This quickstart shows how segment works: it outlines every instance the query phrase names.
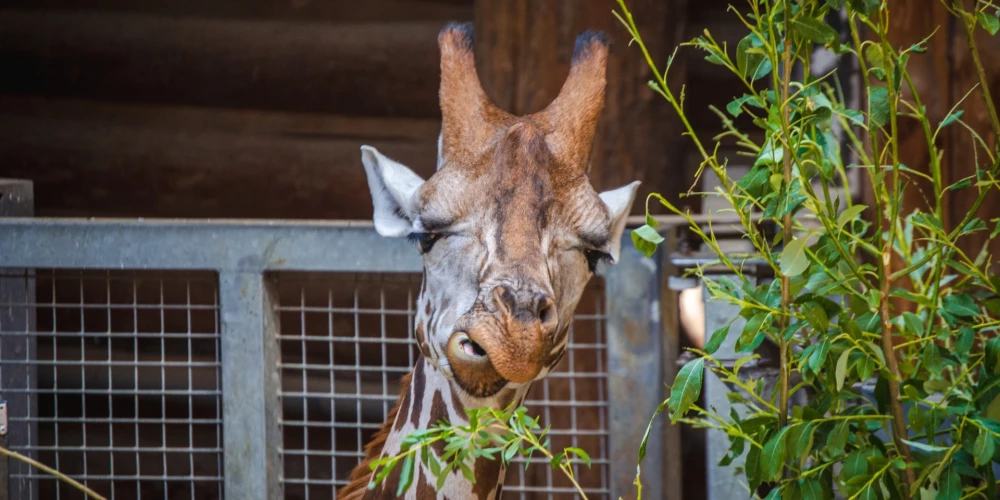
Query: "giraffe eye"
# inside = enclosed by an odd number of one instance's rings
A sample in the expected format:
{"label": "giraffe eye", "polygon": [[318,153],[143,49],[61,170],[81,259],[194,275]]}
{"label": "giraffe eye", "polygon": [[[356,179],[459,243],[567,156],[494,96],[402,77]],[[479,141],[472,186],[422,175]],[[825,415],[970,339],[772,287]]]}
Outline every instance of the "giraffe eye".
{"label": "giraffe eye", "polygon": [[597,264],[602,261],[607,262],[611,262],[612,258],[610,254],[596,250],[588,249],[583,252],[587,260],[589,269],[592,273],[596,271]]}
{"label": "giraffe eye", "polygon": [[425,253],[429,252],[435,243],[440,239],[440,235],[438,234],[422,232],[409,233],[408,239],[413,242],[415,242],[419,246],[421,253]]}

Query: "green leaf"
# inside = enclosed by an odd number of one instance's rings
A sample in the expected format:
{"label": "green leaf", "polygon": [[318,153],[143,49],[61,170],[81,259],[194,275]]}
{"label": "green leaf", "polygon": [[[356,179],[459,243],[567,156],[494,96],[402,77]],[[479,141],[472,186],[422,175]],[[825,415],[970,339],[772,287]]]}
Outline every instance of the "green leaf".
{"label": "green leaf", "polygon": [[950,448],[933,445],[928,444],[916,441],[907,440],[903,440],[910,448],[915,449],[924,453],[931,454],[946,452]]}
{"label": "green leaf", "polygon": [[1000,337],[994,337],[986,342],[985,351],[986,357],[984,361],[984,368],[991,374],[1000,374]]}
{"label": "green leaf", "polygon": [[903,313],[903,324],[906,331],[918,337],[923,337],[924,333],[924,325],[922,320],[918,316],[911,312],[908,311]]}
{"label": "green leaf", "polygon": [[870,87],[869,92],[869,117],[872,124],[878,127],[883,126],[888,123],[890,116],[890,108],[888,100],[888,89],[885,87]]}
{"label": "green leaf", "polygon": [[865,124],[864,119],[864,113],[858,110],[850,109],[840,109],[835,112],[848,120],[856,125],[862,126]]}
{"label": "green leaf", "polygon": [[999,30],[1000,32],[1000,20],[997,16],[988,14],[982,11],[977,13],[977,19],[979,23],[991,36],[996,35]]}
{"label": "green leaf", "polygon": [[826,448],[831,455],[839,455],[846,447],[850,434],[849,420],[840,420],[830,433],[827,438]]}
{"label": "green leaf", "polygon": [[945,311],[959,317],[971,318],[976,316],[980,313],[979,308],[971,296],[967,294],[955,294],[944,297],[943,304]]}
{"label": "green leaf", "polygon": [[803,424],[798,424],[796,432],[789,435],[789,458],[798,458],[801,462],[808,458],[813,446],[815,434],[815,425],[811,422]]}
{"label": "green leaf", "polygon": [[[784,151],[782,147],[775,148],[773,141],[769,138],[763,146],[753,166],[756,167],[779,164],[783,161]],[[765,182],[770,181],[770,173],[765,170]]]}
{"label": "green leaf", "polygon": [[780,430],[765,444],[761,453],[761,460],[760,464],[764,480],[774,480],[781,472],[784,466],[787,456],[787,452],[785,440],[789,427],[785,427]]}
{"label": "green leaf", "polygon": [[581,449],[573,447],[566,448],[566,453],[572,453],[575,455],[589,467],[591,467],[591,459],[588,453]]}
{"label": "green leaf", "polygon": [[744,95],[735,99],[726,105],[726,109],[734,118],[739,116],[742,114],[744,105],[750,105],[762,108],[763,106],[759,99],[755,95],[745,94]]}
{"label": "green leaf", "polygon": [[772,315],[768,312],[759,312],[752,317],[747,321],[735,346],[738,352],[749,352],[756,348],[759,344],[760,337],[764,336],[765,327],[765,323]]}
{"label": "green leaf", "polygon": [[820,370],[825,363],[831,348],[831,341],[828,339],[818,345],[815,350],[811,353],[808,359],[808,368],[814,373],[819,374]]}
{"label": "green leaf", "polygon": [[951,191],[956,191],[961,190],[967,188],[971,186],[972,182],[971,178],[967,178],[959,181],[947,187],[947,189]]}
{"label": "green leaf", "polygon": [[843,352],[838,359],[835,370],[836,386],[838,392],[842,390],[844,385],[848,370],[849,355],[854,348],[850,348]]}
{"label": "green leaf", "polygon": [[738,43],[736,56],[737,68],[741,75],[750,81],[754,81],[763,77],[770,73],[772,67],[770,61],[762,50],[763,42],[756,34],[751,33],[745,37]]}
{"label": "green leaf", "polygon": [[758,198],[764,195],[763,189],[767,186],[770,173],[768,169],[759,166],[755,166],[736,183],[739,188],[750,197]]}
{"label": "green leaf", "polygon": [[648,225],[644,225],[630,232],[634,247],[647,257],[652,256],[655,251],[657,246],[665,240],[663,236],[658,233],[654,228]]}
{"label": "green leaf", "polygon": [[688,363],[679,371],[671,388],[669,400],[669,406],[672,412],[671,421],[674,423],[686,413],[690,407],[698,398],[701,392],[704,367],[704,358],[698,358]]}
{"label": "green leaf", "polygon": [[995,441],[992,435],[988,432],[980,431],[978,436],[975,441],[973,449],[974,453],[975,464],[977,467],[991,463],[995,448]]}
{"label": "green leaf", "polygon": [[824,500],[824,496],[823,487],[819,480],[814,478],[808,478],[806,479],[800,479],[799,482],[800,489],[802,493],[802,500]]}
{"label": "green leaf", "polygon": [[984,414],[988,419],[1000,421],[1000,394],[997,394],[987,406]]}
{"label": "green leaf", "polygon": [[837,224],[838,228],[842,228],[844,225],[853,220],[867,208],[867,206],[862,204],[855,204],[843,211],[837,218]]}
{"label": "green leaf", "polygon": [[779,258],[781,272],[786,276],[791,277],[799,275],[807,269],[809,264],[809,260],[805,250],[806,238],[796,238],[786,244]]}
{"label": "green leaf", "polygon": [[713,332],[709,340],[705,345],[703,349],[707,354],[714,354],[725,340],[727,337],[731,324],[727,324]]}
{"label": "green leaf", "polygon": [[761,483],[762,477],[761,479],[760,467],[754,465],[760,463],[761,448],[751,445],[744,462],[749,465],[745,469],[747,480],[751,491],[755,490]]}
{"label": "green leaf", "polygon": [[965,110],[956,110],[948,115],[946,118],[939,123],[939,127],[945,127],[955,122],[961,117]]}
{"label": "green leaf", "polygon": [[936,500],[960,500],[962,496],[962,492],[961,479],[955,467],[949,467],[947,472],[941,475],[939,482],[939,489]]}
{"label": "green leaf", "polygon": [[409,454],[404,460],[399,481],[399,483],[396,494],[397,497],[401,497],[409,488],[413,481],[413,475],[414,454]]}
{"label": "green leaf", "polygon": [[921,359],[925,366],[934,373],[940,373],[944,368],[944,362],[937,345],[932,341],[926,343],[922,351]]}
{"label": "green leaf", "polygon": [[975,338],[975,333],[974,329],[968,326],[963,326],[959,329],[955,344],[955,352],[963,356],[969,353],[973,345]]}
{"label": "green leaf", "polygon": [[850,478],[858,476],[867,476],[869,472],[869,465],[868,461],[869,457],[876,456],[877,452],[874,448],[864,448],[855,450],[848,454],[843,463],[843,473],[845,477]]}
{"label": "green leaf", "polygon": [[817,44],[824,44],[832,42],[839,37],[837,32],[832,28],[820,20],[806,16],[800,16],[792,19],[792,30],[800,36]]}

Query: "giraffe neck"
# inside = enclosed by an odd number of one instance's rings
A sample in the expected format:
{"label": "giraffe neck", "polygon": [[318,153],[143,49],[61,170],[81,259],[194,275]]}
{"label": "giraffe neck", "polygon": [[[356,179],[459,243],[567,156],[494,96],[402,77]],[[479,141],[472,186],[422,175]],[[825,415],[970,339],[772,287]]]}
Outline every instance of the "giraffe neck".
{"label": "giraffe neck", "polygon": [[[352,471],[349,484],[338,492],[337,499],[373,499],[394,498],[400,479],[399,475],[401,467],[397,466],[384,482],[373,490],[366,489],[372,473],[368,463],[381,457],[398,454],[403,439],[414,431],[431,427],[441,420],[446,420],[454,424],[466,424],[468,420],[464,410],[469,407],[482,407],[505,408],[514,401],[522,402],[528,387],[501,390],[497,395],[485,400],[471,400],[455,388],[438,368],[421,355],[413,371],[403,378],[401,393],[395,406],[378,432],[367,446],[365,459]],[[480,458],[472,465],[475,483],[470,482],[459,472],[450,473],[441,489],[436,488],[437,478],[418,461],[415,465],[414,480],[404,498],[418,500],[439,498],[460,499],[492,499],[500,497],[505,470],[501,466],[501,462]],[[433,452],[439,457],[443,455],[444,441],[432,445]]]}

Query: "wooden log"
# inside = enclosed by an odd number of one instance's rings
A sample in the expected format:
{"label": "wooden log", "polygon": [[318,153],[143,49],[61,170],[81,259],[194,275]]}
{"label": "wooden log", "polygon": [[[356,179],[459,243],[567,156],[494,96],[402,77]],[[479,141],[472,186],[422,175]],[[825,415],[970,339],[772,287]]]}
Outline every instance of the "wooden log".
{"label": "wooden log", "polygon": [[449,21],[472,20],[472,2],[468,0],[368,0],[361,2],[350,0],[214,0],[210,2],[195,0],[146,0],[139,2],[128,0],[6,0],[5,5],[10,8],[41,9],[63,9],[154,14],[161,15],[230,19],[262,19],[270,20],[319,21],[337,23],[365,23],[430,21],[442,23]]}
{"label": "wooden log", "polygon": [[0,92],[120,100],[138,102],[335,113],[348,115],[438,117],[439,54],[436,37],[443,24],[438,21],[365,24],[338,24],[215,20],[110,13],[56,12],[0,9],[0,62],[7,70],[0,82]]}
{"label": "wooden log", "polygon": [[435,121],[376,119],[359,120],[325,116],[126,106],[62,101],[33,103],[28,100],[0,111],[0,176],[34,180],[38,215],[184,217],[350,218],[368,219],[372,209],[358,149],[368,143],[427,177],[435,170],[437,126]]}

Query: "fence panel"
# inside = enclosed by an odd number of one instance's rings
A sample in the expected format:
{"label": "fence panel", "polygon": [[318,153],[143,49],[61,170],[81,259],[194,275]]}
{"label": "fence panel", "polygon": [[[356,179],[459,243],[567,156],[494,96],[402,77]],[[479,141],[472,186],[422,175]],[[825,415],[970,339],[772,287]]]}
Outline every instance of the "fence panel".
{"label": "fence panel", "polygon": [[[422,263],[406,241],[382,239],[366,224],[269,221],[219,221],[24,219],[0,219],[0,271],[14,293],[0,293],[0,376],[4,381],[0,394],[13,403],[10,445],[60,469],[111,498],[329,498],[360,458],[364,444],[396,401],[398,380],[418,359],[411,328]],[[553,447],[578,446],[592,453],[594,468],[577,471],[590,498],[614,498],[632,488],[614,473],[634,465],[616,464],[616,454],[633,456],[642,432],[631,420],[647,420],[660,397],[662,362],[658,344],[658,262],[640,257],[626,241],[621,265],[603,269],[587,289],[572,327],[570,349],[560,368],[532,388],[526,404],[552,426]],[[544,464],[534,463],[527,470],[519,463],[508,473],[504,498],[572,498],[571,484]],[[13,498],[79,498],[78,493],[35,471],[11,468]],[[645,470],[662,470],[658,441],[651,441]],[[633,394],[614,396],[615,387],[633,387]],[[625,382],[638,372],[645,376],[637,386]]]}

